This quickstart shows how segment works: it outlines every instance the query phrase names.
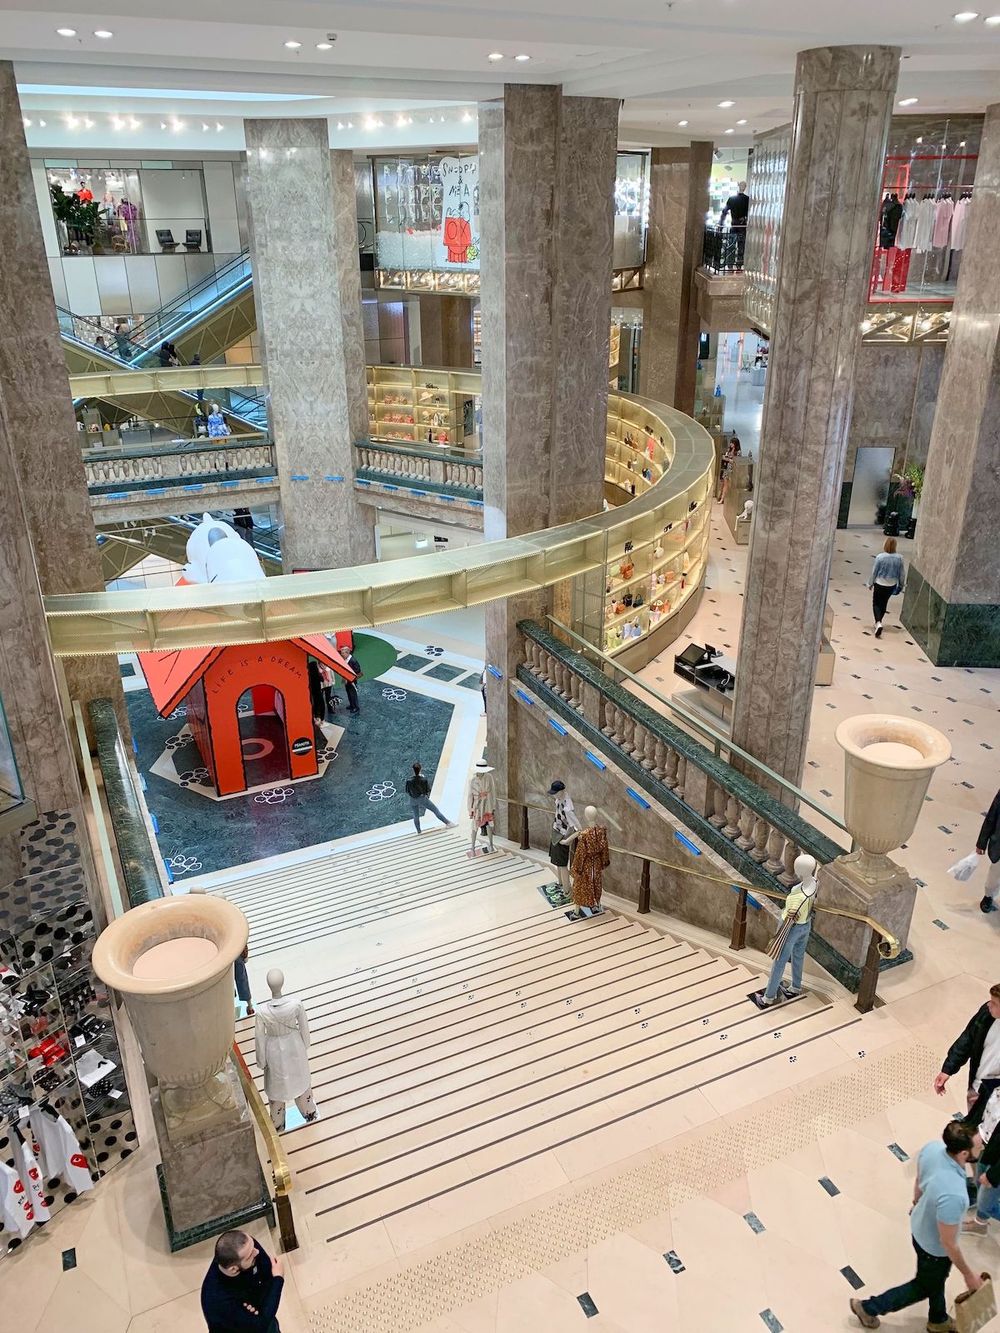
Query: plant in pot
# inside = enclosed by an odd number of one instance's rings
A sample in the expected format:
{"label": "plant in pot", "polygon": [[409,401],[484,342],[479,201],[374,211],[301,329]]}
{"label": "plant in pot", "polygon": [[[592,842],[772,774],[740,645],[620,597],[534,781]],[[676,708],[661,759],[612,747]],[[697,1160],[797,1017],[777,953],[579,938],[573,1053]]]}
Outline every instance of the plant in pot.
{"label": "plant in pot", "polygon": [[82,202],[76,195],[66,194],[57,183],[50,187],[53,210],[56,220],[65,226],[67,238],[67,249],[71,252],[82,246],[95,250],[99,216],[99,206],[94,202]]}

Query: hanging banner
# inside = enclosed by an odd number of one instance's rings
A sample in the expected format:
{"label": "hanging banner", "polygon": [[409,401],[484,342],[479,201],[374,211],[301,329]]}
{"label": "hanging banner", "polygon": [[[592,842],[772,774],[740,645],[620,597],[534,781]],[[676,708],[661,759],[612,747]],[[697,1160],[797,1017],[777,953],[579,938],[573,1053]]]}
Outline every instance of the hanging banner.
{"label": "hanging banner", "polygon": [[478,155],[463,157],[445,157],[440,160],[439,169],[443,188],[442,207],[442,242],[445,252],[445,261],[450,264],[478,266],[479,248],[478,167]]}

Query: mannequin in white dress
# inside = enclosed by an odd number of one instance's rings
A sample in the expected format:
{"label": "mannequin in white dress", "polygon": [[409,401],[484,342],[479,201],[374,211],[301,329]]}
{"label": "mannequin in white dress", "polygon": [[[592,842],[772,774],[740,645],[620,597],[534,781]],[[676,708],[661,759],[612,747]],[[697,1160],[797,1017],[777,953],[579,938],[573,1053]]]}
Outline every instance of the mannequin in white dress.
{"label": "mannequin in white dress", "polygon": [[257,1005],[255,1031],[256,1061],[263,1072],[265,1093],[274,1125],[281,1132],[285,1127],[285,1109],[287,1101],[293,1100],[307,1122],[315,1121],[318,1113],[312,1093],[307,1051],[310,1039],[305,1007],[297,997],[283,995],[284,975],[279,969],[268,971],[266,979],[272,998]]}

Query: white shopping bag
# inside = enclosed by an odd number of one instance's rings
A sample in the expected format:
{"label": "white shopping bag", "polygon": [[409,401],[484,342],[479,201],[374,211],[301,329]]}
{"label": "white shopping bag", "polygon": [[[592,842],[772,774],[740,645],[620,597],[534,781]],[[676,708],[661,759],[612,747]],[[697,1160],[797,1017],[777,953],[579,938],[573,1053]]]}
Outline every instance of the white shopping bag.
{"label": "white shopping bag", "polygon": [[957,880],[963,882],[968,881],[974,874],[980,858],[976,852],[965,857],[949,868],[948,873]]}

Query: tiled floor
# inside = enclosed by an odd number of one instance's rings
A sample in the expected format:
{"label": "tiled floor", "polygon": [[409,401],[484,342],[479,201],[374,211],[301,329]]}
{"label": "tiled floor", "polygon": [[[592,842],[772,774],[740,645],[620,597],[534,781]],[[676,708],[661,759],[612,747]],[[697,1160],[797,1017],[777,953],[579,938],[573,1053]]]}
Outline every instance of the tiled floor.
{"label": "tiled floor", "polygon": [[[961,1103],[961,1091],[939,1100],[929,1088],[943,1051],[997,978],[999,919],[978,913],[981,880],[963,886],[946,877],[947,865],[971,848],[982,812],[998,786],[1000,671],[935,671],[897,623],[877,643],[870,633],[865,575],[879,539],[872,531],[839,533],[830,595],[838,660],[833,687],[817,691],[806,781],[816,796],[839,808],[843,769],[832,731],[840,718],[860,711],[913,709],[950,736],[955,760],[934,777],[923,822],[900,858],[923,883],[911,938],[916,960],[882,979],[885,1007],[778,1059],[692,1090],[669,1112],[637,1113],[510,1171],[448,1193],[393,1220],[330,1241],[302,1197],[295,1201],[302,1249],[293,1254],[281,1318],[283,1333],[556,1333],[589,1328],[624,1333],[694,1328],[712,1333],[817,1333],[854,1328],[846,1304],[855,1289],[877,1290],[912,1273],[907,1220],[916,1151]],[[31,1298],[18,1303],[18,1327],[29,1333],[203,1333],[196,1292],[209,1255],[205,1245],[172,1257],[165,1253],[148,1145],[89,1198],[82,1200],[4,1266],[3,1281]],[[736,645],[746,549],[732,543],[718,511],[709,588],[687,637]],[[356,931],[344,971],[426,948],[451,906],[445,902],[400,916],[367,941]],[[463,926],[469,932],[497,929],[510,922],[506,890],[471,895]],[[321,949],[304,942],[294,950],[298,986],[315,986],[333,974],[330,941]],[[439,662],[463,665],[452,645],[418,634],[406,644],[423,676]],[[962,1241],[974,1264],[997,1269],[997,1238]],[[918,1333],[927,1312],[917,1309],[883,1320],[885,1330]],[[659,689],[672,687],[671,658],[667,654],[646,673]],[[477,698],[456,679],[426,685]],[[78,1267],[63,1273],[61,1255],[75,1248]],[[250,958],[255,982],[266,959]]]}

